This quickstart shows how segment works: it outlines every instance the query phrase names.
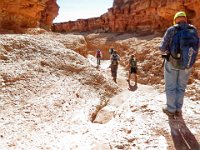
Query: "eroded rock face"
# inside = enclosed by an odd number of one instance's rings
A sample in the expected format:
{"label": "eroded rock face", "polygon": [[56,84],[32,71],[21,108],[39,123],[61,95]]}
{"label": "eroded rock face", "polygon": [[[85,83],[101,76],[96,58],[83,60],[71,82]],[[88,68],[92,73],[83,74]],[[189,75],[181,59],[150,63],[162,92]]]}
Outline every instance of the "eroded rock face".
{"label": "eroded rock face", "polygon": [[53,20],[58,14],[58,10],[59,8],[55,0],[9,0],[1,0],[0,3],[0,29],[1,31],[12,30],[17,33],[20,29],[29,28],[41,27],[46,29],[50,29]]}
{"label": "eroded rock face", "polygon": [[168,27],[173,24],[173,17],[176,12],[182,10],[186,11],[188,15],[189,21],[193,24],[198,28],[200,28],[200,20],[197,18],[200,14],[200,0],[187,1],[189,0],[173,0],[175,1],[169,0],[114,0],[113,7],[109,9],[107,13],[98,18],[83,19],[71,22],[60,23],[54,24],[53,29],[60,32],[67,31],[65,32],[76,31],[86,31],[109,32],[127,32],[129,31],[146,33],[158,31],[164,31]]}

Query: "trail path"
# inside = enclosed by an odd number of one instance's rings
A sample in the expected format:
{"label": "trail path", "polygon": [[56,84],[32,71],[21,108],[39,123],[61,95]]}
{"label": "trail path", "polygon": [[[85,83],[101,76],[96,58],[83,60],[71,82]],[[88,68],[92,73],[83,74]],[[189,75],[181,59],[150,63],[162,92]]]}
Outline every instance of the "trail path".
{"label": "trail path", "polygon": [[[162,107],[165,102],[165,94],[160,92],[152,87],[139,84],[138,87],[128,85],[126,81],[127,77],[127,73],[122,66],[119,66],[117,84],[122,88],[122,92],[115,96],[110,100],[108,105],[100,111],[95,121],[101,123],[105,123],[111,120],[117,120],[117,122],[123,122],[128,136],[123,138],[128,139],[131,144],[130,149],[157,149],[161,150],[166,149],[175,149],[179,150],[188,149],[200,149],[198,142],[200,139],[200,129],[198,125],[195,125],[200,123],[198,118],[199,116],[200,106],[197,106],[198,103],[185,98],[185,102],[183,110],[183,117],[175,118],[169,118],[161,111]],[[107,69],[107,75],[109,72],[111,70],[105,67],[109,65],[109,61],[104,61],[101,67],[103,69]],[[190,131],[187,125],[190,127],[193,133]],[[134,85],[133,80],[130,85]],[[114,111],[113,115],[110,115],[112,111]],[[198,140],[195,139],[198,138]]]}
{"label": "trail path", "polygon": [[[39,150],[43,149],[48,150],[115,150],[119,149],[128,150],[180,150],[197,149],[197,145],[200,140],[200,106],[198,101],[192,101],[188,98],[185,98],[183,113],[183,117],[178,120],[170,119],[161,111],[162,106],[165,102],[165,94],[150,86],[143,85],[139,84],[137,88],[132,88],[132,90],[128,90],[129,86],[126,80],[126,72],[123,67],[119,66],[117,84],[121,90],[117,95],[109,99],[108,104],[99,111],[94,122],[90,122],[90,112],[93,111],[94,106],[98,106],[100,101],[97,97],[96,93],[73,78],[64,76],[60,77],[54,76],[49,76],[48,80],[56,81],[56,84],[45,86],[41,93],[35,91],[37,95],[30,95],[29,99],[25,99],[24,101],[3,99],[0,102],[0,150],[30,150]],[[102,61],[102,65],[99,69],[104,76],[111,79],[110,74],[109,61]],[[92,57],[88,58],[92,65],[95,65],[95,59]],[[42,76],[40,82],[48,83],[46,78]],[[179,125],[176,124],[179,120]]]}

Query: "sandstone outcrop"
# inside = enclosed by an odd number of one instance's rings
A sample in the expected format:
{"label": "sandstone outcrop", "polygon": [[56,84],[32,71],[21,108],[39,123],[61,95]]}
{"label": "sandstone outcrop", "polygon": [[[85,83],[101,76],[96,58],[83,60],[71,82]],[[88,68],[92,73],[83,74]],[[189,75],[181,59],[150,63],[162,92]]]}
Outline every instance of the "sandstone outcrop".
{"label": "sandstone outcrop", "polygon": [[24,0],[1,0],[0,3],[0,31],[3,32],[13,31],[14,32],[20,32],[21,29],[30,28],[41,27],[48,30],[51,27],[53,19],[58,15],[58,10],[59,8],[56,2],[56,0],[28,0],[30,1]]}
{"label": "sandstone outcrop", "polygon": [[98,18],[82,19],[75,21],[65,22],[61,23],[57,23],[53,25],[53,30],[60,32],[71,32],[78,31],[76,32],[86,31],[109,32],[131,32],[150,33],[159,31],[163,31],[172,24],[174,14],[178,11],[182,10],[186,11],[188,15],[189,21],[193,24],[198,28],[200,28],[200,21],[198,17],[200,14],[200,1],[198,0],[188,1],[190,0],[173,0],[175,1],[169,0],[114,0],[112,8],[108,9],[108,12],[104,14]]}

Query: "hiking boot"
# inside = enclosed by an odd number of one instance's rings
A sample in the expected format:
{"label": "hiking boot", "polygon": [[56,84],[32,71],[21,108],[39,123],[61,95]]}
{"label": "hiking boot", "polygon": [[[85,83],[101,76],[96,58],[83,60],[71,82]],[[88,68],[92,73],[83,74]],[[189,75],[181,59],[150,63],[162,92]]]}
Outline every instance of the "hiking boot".
{"label": "hiking boot", "polygon": [[170,116],[174,116],[176,114],[173,112],[168,111],[167,107],[163,107],[165,108],[162,108],[163,112],[167,115]]}
{"label": "hiking boot", "polygon": [[182,110],[178,110],[180,111],[176,111],[175,114],[177,116],[182,116]]}
{"label": "hiking boot", "polygon": [[116,78],[113,78],[113,80],[116,84],[117,83]]}

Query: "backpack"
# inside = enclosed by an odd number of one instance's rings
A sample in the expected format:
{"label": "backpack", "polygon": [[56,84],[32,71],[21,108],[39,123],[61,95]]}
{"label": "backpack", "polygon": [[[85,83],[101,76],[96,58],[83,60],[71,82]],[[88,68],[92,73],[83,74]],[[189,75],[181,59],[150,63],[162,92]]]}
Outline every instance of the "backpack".
{"label": "backpack", "polygon": [[96,55],[97,57],[101,57],[101,53],[100,50],[97,50],[97,54]]}
{"label": "backpack", "polygon": [[132,59],[130,61],[131,68],[136,68],[137,64],[136,60]]}
{"label": "backpack", "polygon": [[118,65],[118,55],[116,54],[112,54],[112,60],[111,64],[114,65]]}
{"label": "backpack", "polygon": [[187,69],[192,67],[195,62],[198,53],[199,45],[199,39],[198,34],[196,30],[192,25],[188,25],[188,27],[182,29],[178,26],[180,25],[175,25],[176,31],[177,32],[175,32],[170,45],[170,56],[169,60],[173,66],[177,69]]}

